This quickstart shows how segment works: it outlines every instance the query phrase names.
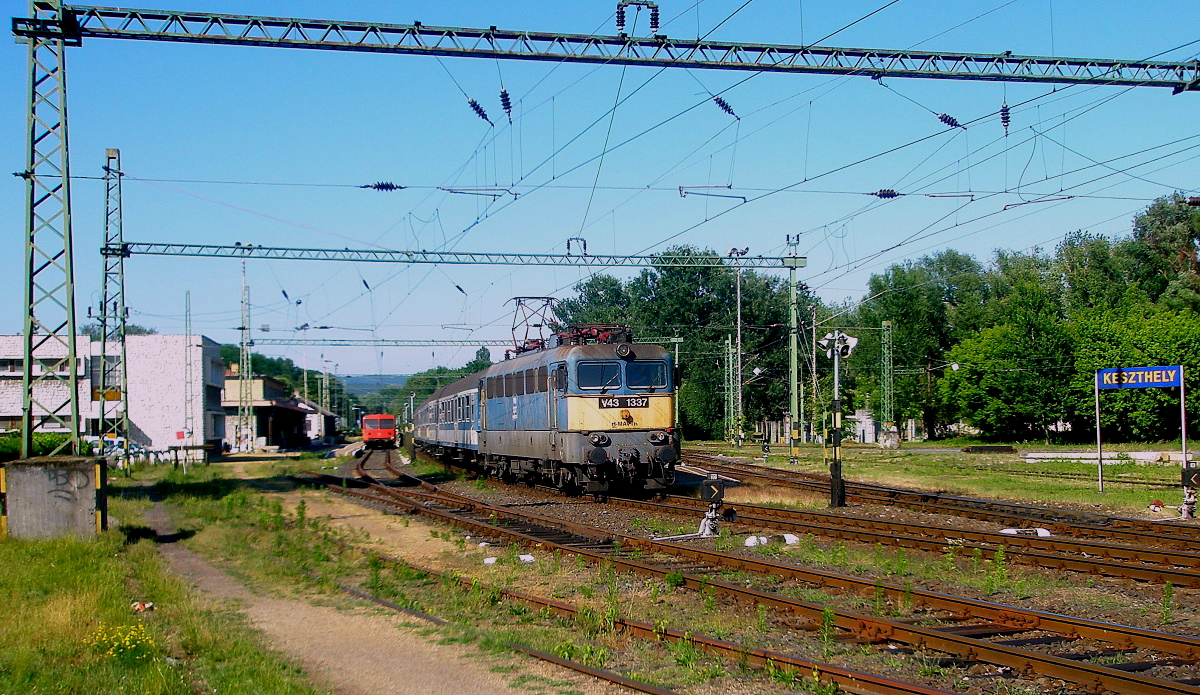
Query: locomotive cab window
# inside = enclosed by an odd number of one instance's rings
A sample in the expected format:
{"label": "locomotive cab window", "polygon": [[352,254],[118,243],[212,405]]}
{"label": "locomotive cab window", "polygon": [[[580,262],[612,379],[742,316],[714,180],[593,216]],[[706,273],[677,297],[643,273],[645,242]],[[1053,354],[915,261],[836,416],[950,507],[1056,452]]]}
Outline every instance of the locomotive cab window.
{"label": "locomotive cab window", "polygon": [[667,368],[665,361],[649,360],[635,360],[626,364],[626,382],[630,389],[649,390],[666,388],[668,383]]}
{"label": "locomotive cab window", "polygon": [[605,390],[621,388],[621,370],[619,362],[580,362],[577,367],[577,376],[580,389],[598,389]]}

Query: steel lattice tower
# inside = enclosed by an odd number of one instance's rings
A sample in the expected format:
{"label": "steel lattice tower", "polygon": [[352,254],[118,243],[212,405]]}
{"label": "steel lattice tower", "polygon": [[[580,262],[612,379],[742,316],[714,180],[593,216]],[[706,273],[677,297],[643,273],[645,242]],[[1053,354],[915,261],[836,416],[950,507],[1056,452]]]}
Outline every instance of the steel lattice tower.
{"label": "steel lattice tower", "polygon": [[[183,355],[184,359],[184,445],[189,447],[195,444],[195,376],[192,358],[192,350],[194,346],[194,337],[192,331],[192,322],[190,291],[185,291],[185,334]],[[192,450],[188,447],[184,452],[184,460],[190,460]]]}
{"label": "steel lattice tower", "polygon": [[255,429],[253,419],[252,371],[250,294],[246,279],[246,271],[245,260],[242,260],[242,290],[241,311],[242,317],[240,329],[238,419],[236,425],[236,440],[239,451],[250,451],[254,448]]}
{"label": "steel lattice tower", "polygon": [[[26,168],[17,174],[26,181],[26,227],[24,260],[26,269],[22,391],[22,457],[32,456],[34,429],[43,430],[50,426],[70,433],[66,441],[49,453],[79,453],[79,366],[77,362],[69,167],[65,48],[75,43],[51,32],[20,37],[29,46],[28,112]],[[32,21],[59,24],[61,6],[57,0],[30,2]]]}
{"label": "steel lattice tower", "polygon": [[895,425],[894,378],[893,329],[893,321],[882,321],[881,347],[881,363],[880,367],[881,381],[881,400],[880,413],[883,427],[891,427]]}
{"label": "steel lattice tower", "polygon": [[[129,433],[126,346],[126,324],[127,314],[124,285],[124,259],[129,255],[123,252],[122,172],[119,149],[106,149],[104,176],[106,189],[105,226],[105,246],[103,250],[103,281],[98,317],[100,328],[100,414],[100,434],[106,441],[126,437],[125,447],[127,451]],[[113,398],[114,391],[119,400]]]}

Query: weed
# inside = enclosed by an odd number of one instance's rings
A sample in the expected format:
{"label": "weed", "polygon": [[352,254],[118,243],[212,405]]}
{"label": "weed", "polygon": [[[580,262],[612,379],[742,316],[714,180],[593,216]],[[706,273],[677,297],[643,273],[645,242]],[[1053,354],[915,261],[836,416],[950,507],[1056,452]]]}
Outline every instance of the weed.
{"label": "weed", "polygon": [[959,550],[959,545],[952,543],[948,543],[944,550],[941,560],[941,569],[948,574],[952,574],[957,572],[957,554]]}
{"label": "weed", "polygon": [[297,527],[302,529],[306,526],[307,512],[307,507],[305,499],[301,499],[297,505],[295,512],[295,522]]}
{"label": "weed", "polygon": [[1174,612],[1173,597],[1174,588],[1172,583],[1168,581],[1163,586],[1161,610],[1161,623],[1165,625],[1172,622]]}
{"label": "weed", "polygon": [[756,604],[756,626],[759,632],[766,633],[768,628],[767,613],[767,607],[761,604]]}
{"label": "weed", "polygon": [[989,568],[984,580],[984,589],[987,594],[992,595],[1004,588],[1008,581],[1008,574],[1007,570],[1004,550],[1004,546],[999,546],[995,552],[994,558],[989,563]]}
{"label": "weed", "polygon": [[679,588],[685,585],[686,581],[682,573],[680,572],[669,572],[664,577],[664,582],[673,589],[675,588]]}
{"label": "weed", "polygon": [[837,683],[833,682],[825,682],[820,680],[820,672],[814,669],[811,675],[800,679],[800,682],[805,691],[814,695],[837,695],[841,692]]}
{"label": "weed", "polygon": [[786,686],[793,685],[798,679],[798,675],[795,670],[785,666],[781,667],[772,660],[768,659],[765,666],[765,670],[768,678]]}
{"label": "weed", "polygon": [[883,586],[882,580],[877,580],[874,587],[873,608],[873,613],[878,616],[884,615],[886,611],[886,593]]}
{"label": "weed", "polygon": [[668,650],[677,665],[687,668],[691,667],[698,661],[703,653],[696,647],[688,632],[683,639],[672,642],[667,645]]}
{"label": "weed", "polygon": [[822,611],[820,623],[818,630],[818,636],[821,643],[822,656],[825,660],[829,659],[833,652],[835,632],[835,620],[836,616],[835,611],[831,608],[826,608]]}
{"label": "weed", "polygon": [[129,665],[150,659],[154,654],[157,644],[147,631],[143,623],[125,626],[109,626],[102,621],[88,638],[83,639],[84,645],[89,647],[105,656],[113,659],[123,665]]}
{"label": "weed", "polygon": [[555,645],[552,652],[561,658],[575,661],[594,668],[604,668],[609,655],[608,649],[591,644],[579,645],[569,640],[565,640]]}
{"label": "weed", "polygon": [[982,554],[982,548],[974,547],[971,552],[971,571],[978,574],[982,569],[983,565]]}

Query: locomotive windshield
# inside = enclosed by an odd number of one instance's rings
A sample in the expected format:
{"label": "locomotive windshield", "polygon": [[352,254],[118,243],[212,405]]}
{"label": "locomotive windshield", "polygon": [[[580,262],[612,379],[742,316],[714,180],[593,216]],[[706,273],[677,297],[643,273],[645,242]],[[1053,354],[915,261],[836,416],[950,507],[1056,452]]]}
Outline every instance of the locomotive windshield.
{"label": "locomotive windshield", "polygon": [[621,376],[620,363],[615,362],[580,362],[577,367],[577,375],[579,387],[585,389],[613,389],[621,387]]}
{"label": "locomotive windshield", "polygon": [[390,427],[394,425],[394,416],[367,416],[364,420],[367,426],[376,427]]}
{"label": "locomotive windshield", "polygon": [[652,389],[665,388],[667,384],[667,370],[665,361],[635,360],[626,364],[626,381],[629,389]]}

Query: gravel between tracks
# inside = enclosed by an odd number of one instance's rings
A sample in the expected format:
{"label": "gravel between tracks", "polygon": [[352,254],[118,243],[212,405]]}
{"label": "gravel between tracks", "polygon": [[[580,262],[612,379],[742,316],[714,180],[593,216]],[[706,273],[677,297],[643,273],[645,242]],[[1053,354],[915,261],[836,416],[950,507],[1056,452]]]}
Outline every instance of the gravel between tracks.
{"label": "gravel between tracks", "polygon": [[[1172,609],[1164,611],[1162,586],[1114,578],[1096,577],[1013,564],[1006,569],[1011,580],[990,594],[971,584],[969,574],[977,573],[967,556],[959,556],[957,572],[939,572],[939,579],[908,576],[898,573],[881,577],[884,581],[899,584],[910,580],[915,588],[989,600],[1025,608],[1190,635],[1200,635],[1200,596],[1200,591],[1173,587]],[[699,514],[648,519],[645,512],[596,503],[590,497],[566,498],[551,490],[490,482],[481,490],[477,482],[455,481],[441,485],[445,489],[495,504],[516,506],[540,514],[588,524],[625,534],[646,537],[695,531]],[[998,531],[1002,526],[960,517],[920,513],[889,506],[859,505],[836,511],[844,515],[879,520],[918,523],[973,530]],[[845,543],[846,547],[859,550],[859,559],[845,564],[804,563],[821,569],[864,576],[880,576],[886,568],[871,566],[881,558],[892,562],[895,554],[864,543]],[[726,551],[763,559],[764,555],[744,546],[741,539],[750,534],[750,528],[734,524],[735,540]],[[910,559],[927,558],[931,563],[944,559],[939,555],[910,550],[905,552]],[[812,541],[820,549],[833,549],[839,544],[836,540],[817,538]],[[715,549],[715,541],[698,539],[686,542],[706,549]],[[772,561],[803,564],[768,550]],[[982,565],[985,570],[989,557],[984,556]]]}

